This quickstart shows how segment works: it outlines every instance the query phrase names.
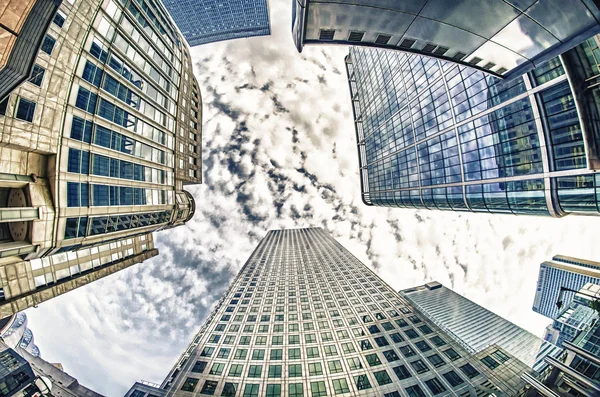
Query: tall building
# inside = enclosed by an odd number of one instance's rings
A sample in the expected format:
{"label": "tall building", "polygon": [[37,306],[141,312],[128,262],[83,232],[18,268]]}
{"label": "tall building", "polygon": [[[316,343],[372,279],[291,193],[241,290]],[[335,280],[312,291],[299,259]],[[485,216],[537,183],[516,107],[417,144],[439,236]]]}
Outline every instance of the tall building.
{"label": "tall building", "polygon": [[485,2],[464,0],[447,1],[443,0],[382,0],[337,2],[318,0],[293,0],[292,30],[294,39],[299,52],[307,44],[348,44],[399,50],[438,58],[476,68],[498,76],[516,77],[538,66],[600,32],[600,9],[597,3],[584,0],[528,0],[523,2],[491,0]]}
{"label": "tall building", "polygon": [[566,341],[571,342],[583,331],[594,325],[599,319],[600,311],[596,310],[593,305],[594,301],[600,301],[600,285],[587,283],[574,296],[570,304],[563,307],[556,319],[552,322],[552,327],[558,334],[556,344],[560,346]]}
{"label": "tall building", "polygon": [[[155,0],[79,0],[61,2],[57,10],[49,15],[49,25],[41,40],[28,40],[14,45],[9,56],[34,53],[31,76],[0,102],[0,286],[0,317],[5,317],[156,255],[151,232],[184,224],[192,217],[195,207],[193,197],[182,187],[201,182],[201,99],[188,48],[161,2]],[[11,11],[30,12],[23,26],[33,17],[43,26],[42,15],[33,11],[54,1],[32,0],[13,5]],[[23,30],[17,41],[29,33]]]}
{"label": "tall building", "polygon": [[416,309],[424,316],[438,326],[464,348],[472,354],[476,354],[492,344],[497,345],[530,367],[538,371],[544,367],[544,358],[546,354],[556,355],[561,349],[555,348],[538,337],[437,282],[431,282],[424,285],[400,291],[401,295]]}
{"label": "tall building", "polygon": [[[533,306],[532,310],[553,320],[559,316],[560,310],[556,304],[559,299],[560,292],[561,287],[577,291],[589,283],[600,285],[600,263],[565,256],[557,255],[550,260],[541,264]],[[564,307],[568,307],[573,299],[575,292],[569,291],[564,291],[561,296]]]}
{"label": "tall building", "polygon": [[512,375],[506,380],[507,368],[499,363],[519,361],[500,349],[492,349],[481,357],[474,357],[452,338],[423,316],[418,314],[409,303],[320,228],[270,231],[254,251],[191,343],[160,386],[155,388],[148,384],[136,384],[127,392],[126,397],[211,395],[256,397],[261,396],[316,397],[340,394],[370,396],[480,396],[492,392],[502,395],[514,395],[525,385]]}
{"label": "tall building", "polygon": [[20,312],[10,317],[0,319],[0,339],[10,348],[16,349],[17,347],[25,350],[33,356],[40,357],[40,351],[34,341],[33,333],[27,326],[27,317],[24,312]]}
{"label": "tall building", "polygon": [[269,0],[162,0],[190,46],[193,46],[227,40],[257,36],[270,35]]}
{"label": "tall building", "polygon": [[[358,145],[362,198],[366,205],[495,213],[530,214],[558,217],[570,214],[598,214],[600,201],[595,193],[600,180],[595,172],[600,166],[597,148],[600,144],[597,112],[600,101],[600,87],[593,86],[593,75],[598,69],[588,40],[583,47],[551,60],[527,74],[509,81],[495,78],[471,68],[432,58],[392,51],[352,47],[346,60]],[[577,63],[578,73],[571,73],[570,65]],[[582,64],[590,66],[585,73]]]}
{"label": "tall building", "polygon": [[537,378],[527,374],[522,375],[522,379],[530,385],[518,397],[573,397],[588,396],[595,397],[600,395],[600,384],[597,379],[600,372],[600,322],[596,325],[584,331],[580,332],[573,342],[564,342],[565,352],[562,356],[557,358],[547,357],[546,360],[549,365],[548,369]]}

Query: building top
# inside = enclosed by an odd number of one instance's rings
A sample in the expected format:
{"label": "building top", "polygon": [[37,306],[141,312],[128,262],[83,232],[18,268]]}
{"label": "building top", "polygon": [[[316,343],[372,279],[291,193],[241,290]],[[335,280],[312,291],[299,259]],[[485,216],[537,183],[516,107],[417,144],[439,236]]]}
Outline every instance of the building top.
{"label": "building top", "polygon": [[269,5],[267,0],[162,0],[190,46],[193,46],[215,42],[247,37],[270,35]]}
{"label": "building top", "polygon": [[521,1],[488,0],[484,1],[452,0],[348,0],[343,2],[326,0],[293,0],[293,36],[299,52],[305,44],[323,44],[327,43],[371,46],[405,51],[444,59],[477,68],[501,77],[516,77],[571,48],[600,31],[600,9],[592,2],[582,0],[556,1],[531,0]]}

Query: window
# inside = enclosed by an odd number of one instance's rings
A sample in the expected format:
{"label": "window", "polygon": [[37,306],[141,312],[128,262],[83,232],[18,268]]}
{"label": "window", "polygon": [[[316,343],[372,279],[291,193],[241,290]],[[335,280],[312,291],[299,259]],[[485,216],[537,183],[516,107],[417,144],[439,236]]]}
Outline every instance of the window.
{"label": "window", "polygon": [[459,367],[460,369],[465,375],[471,379],[479,375],[479,373],[472,365],[467,363],[468,364],[462,365],[464,366]]}
{"label": "window", "polygon": [[423,325],[418,327],[421,332],[426,335],[431,333],[434,331],[427,325]]}
{"label": "window", "polygon": [[374,372],[373,374],[375,377],[379,385],[382,386],[387,384],[392,383],[392,380],[388,374],[385,370],[381,370],[383,371]]}
{"label": "window", "polygon": [[202,373],[205,369],[207,365],[207,362],[203,361],[197,361],[194,365],[191,371],[192,372]]}
{"label": "window", "polygon": [[45,69],[39,65],[35,64],[32,71],[31,75],[27,82],[29,82],[39,87],[41,87],[43,80],[44,75],[45,73]]}
{"label": "window", "polygon": [[359,342],[362,351],[368,350],[373,348],[369,340],[363,340]]}
{"label": "window", "polygon": [[437,347],[442,346],[446,344],[446,342],[442,340],[439,336],[435,336],[430,339]]}
{"label": "window", "polygon": [[9,98],[10,98],[10,95],[0,102],[0,115],[5,116],[6,114],[7,107]]}
{"label": "window", "polygon": [[314,397],[327,396],[327,394],[325,382],[321,381],[317,381],[319,382],[311,382],[311,396]]}
{"label": "window", "polygon": [[444,376],[444,377],[452,387],[454,387],[464,383],[464,380],[454,371],[450,371],[447,373],[442,375]]}
{"label": "window", "polygon": [[218,352],[216,357],[218,358],[222,358],[227,359],[229,356],[231,349],[227,348],[220,348]]}
{"label": "window", "polygon": [[272,339],[272,345],[282,345],[283,343],[283,336],[273,336]]}
{"label": "window", "polygon": [[210,395],[214,395],[214,393],[217,387],[218,383],[217,381],[206,381],[203,386],[200,392],[201,394]]}
{"label": "window", "polygon": [[250,365],[248,373],[248,377],[253,378],[257,378],[261,377],[262,371],[262,366],[260,365]]}
{"label": "window", "polygon": [[268,377],[271,378],[281,378],[282,370],[282,366],[280,365],[270,365],[268,369]]}
{"label": "window", "polygon": [[35,102],[27,100],[23,98],[19,98],[19,101],[17,109],[16,118],[22,120],[29,122],[32,122],[36,106]]}
{"label": "window", "polygon": [[358,390],[370,389],[372,387],[367,376],[368,375],[359,375],[353,377],[356,386]]}
{"label": "window", "polygon": [[281,395],[281,385],[277,384],[268,384],[266,390],[266,396],[264,397],[280,397]]}
{"label": "window", "polygon": [[213,347],[205,347],[202,351],[200,355],[201,356],[207,357],[211,357],[213,352],[214,352],[215,348]]}
{"label": "window", "polygon": [[243,369],[243,365],[239,364],[234,364],[232,365],[231,365],[228,376],[234,377],[238,377],[242,375]]}
{"label": "window", "polygon": [[57,25],[58,27],[62,28],[64,24],[65,20],[65,16],[61,11],[57,11],[53,19],[53,23]]}
{"label": "window", "polygon": [[407,366],[401,365],[397,367],[394,367],[393,369],[394,371],[399,380],[403,380],[411,377],[412,376],[406,367]]}
{"label": "window", "polygon": [[413,356],[416,354],[414,350],[409,346],[407,345],[408,346],[404,346],[400,347],[400,350],[403,355],[408,358],[409,357]]}
{"label": "window", "polygon": [[51,55],[56,42],[56,39],[48,35],[46,35],[41,46],[41,50],[46,53],[46,54]]}
{"label": "window", "polygon": [[288,370],[289,377],[301,377],[302,375],[302,365],[300,364],[293,364],[288,366]]}
{"label": "window", "polygon": [[500,350],[495,350],[491,355],[501,363],[503,363],[509,360],[511,358]]}
{"label": "window", "polygon": [[270,351],[270,360],[282,360],[283,356],[283,350],[281,349],[275,349]]}
{"label": "window", "polygon": [[82,74],[82,78],[97,87],[99,87],[102,79],[103,73],[102,69],[99,68],[93,63],[88,60],[85,66]]}
{"label": "window", "polygon": [[387,350],[389,351],[385,351],[384,354],[385,357],[388,362],[391,362],[399,360],[399,358],[395,351],[393,350]]}
{"label": "window", "polygon": [[425,341],[419,341],[415,343],[415,344],[420,351],[422,352],[426,352],[432,349],[431,348]]}
{"label": "window", "polygon": [[439,394],[447,390],[444,386],[437,378],[432,378],[434,379],[426,380],[425,383],[430,390],[435,395]]}
{"label": "window", "polygon": [[385,337],[382,336],[380,337],[375,338],[375,341],[379,347],[381,347],[389,345],[389,343]]}
{"label": "window", "polygon": [[351,370],[363,369],[362,364],[359,358],[349,358],[348,357],[347,362],[350,369]]}
{"label": "window", "polygon": [[396,333],[391,334],[390,337],[394,343],[399,343],[403,341],[404,341],[404,339],[400,334],[396,332]]}
{"label": "window", "polygon": [[456,360],[461,357],[454,349],[450,348],[442,352],[452,360]]}
{"label": "window", "polygon": [[317,362],[315,363],[309,363],[308,366],[309,371],[309,375],[312,376],[322,375],[323,373],[321,363]]}
{"label": "window", "polygon": [[376,353],[365,356],[365,357],[370,367],[381,365],[381,362]]}
{"label": "window", "polygon": [[435,367],[439,367],[445,364],[445,363],[441,357],[437,354],[433,354],[433,355],[427,357],[427,358]]}
{"label": "window", "polygon": [[332,374],[338,373],[343,371],[341,363],[339,360],[332,360],[334,361],[329,361],[328,364],[329,372]]}
{"label": "window", "polygon": [[221,396],[222,397],[235,397],[237,392],[238,384],[227,382],[229,383],[225,383]]}
{"label": "window", "polygon": [[301,359],[301,350],[298,348],[293,348],[288,350],[288,355],[290,360],[299,359]]}
{"label": "window", "polygon": [[263,349],[255,349],[257,350],[253,350],[252,357],[251,359],[254,360],[263,360],[265,355],[265,350]]}
{"label": "window", "polygon": [[243,397],[258,397],[259,389],[259,384],[247,384],[244,390]]}
{"label": "window", "polygon": [[242,360],[246,359],[247,353],[247,349],[237,349],[234,355],[234,359]]}
{"label": "window", "polygon": [[190,391],[190,392],[194,391],[199,381],[199,379],[191,378],[188,377],[184,383],[181,389],[183,391]]}
{"label": "window", "polygon": [[211,368],[209,372],[210,375],[221,375],[225,366],[225,364],[221,363],[214,363]]}
{"label": "window", "polygon": [[304,397],[303,390],[303,384],[301,383],[296,383],[294,384],[289,384],[289,397]]}
{"label": "window", "polygon": [[492,370],[493,370],[499,366],[500,364],[490,356],[486,356],[481,359],[481,360],[486,366]]}
{"label": "window", "polygon": [[288,343],[291,344],[299,344],[300,342],[300,340],[299,335],[289,335],[288,338]]}
{"label": "window", "polygon": [[334,356],[338,354],[338,353],[337,349],[335,345],[327,345],[329,346],[325,346],[324,349],[326,356]]}
{"label": "window", "polygon": [[426,397],[425,393],[422,390],[418,385],[414,385],[405,389],[409,397]]}
{"label": "window", "polygon": [[411,362],[411,365],[415,371],[419,374],[429,371],[429,369],[426,365],[422,360],[417,360],[413,362]]}
{"label": "window", "polygon": [[344,353],[350,353],[355,352],[355,350],[354,346],[351,342],[347,342],[342,344],[342,348]]}
{"label": "window", "polygon": [[343,379],[335,379],[332,381],[334,389],[335,394],[339,394],[351,392],[350,391],[346,378],[341,378]]}
{"label": "window", "polygon": [[408,329],[404,331],[409,338],[412,339],[417,338],[419,336],[415,330],[411,328]]}
{"label": "window", "polygon": [[79,89],[75,104],[75,106],[87,112],[94,114],[95,112],[97,100],[97,95],[82,87],[79,87]]}
{"label": "window", "polygon": [[89,185],[86,183],[71,182],[67,182],[67,207],[89,207]]}
{"label": "window", "polygon": [[321,356],[317,347],[307,347],[306,350],[308,359],[309,358],[318,358]]}

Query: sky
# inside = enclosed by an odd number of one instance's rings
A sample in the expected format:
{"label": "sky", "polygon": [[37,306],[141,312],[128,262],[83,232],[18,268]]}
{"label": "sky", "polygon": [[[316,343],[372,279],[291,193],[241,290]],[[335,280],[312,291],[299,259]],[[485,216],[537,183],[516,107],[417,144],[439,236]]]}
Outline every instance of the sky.
{"label": "sky", "polygon": [[600,245],[593,240],[600,218],[573,216],[559,219],[368,207],[361,202],[355,134],[344,62],[347,46],[307,46],[299,55],[291,37],[291,0],[270,0],[272,35],[193,47],[191,52],[203,99],[203,185],[187,187],[196,199],[196,215],[187,225],[154,235],[160,256],[27,310],[30,325],[44,360],[63,363],[64,369],[82,384],[109,397],[123,396],[135,381],[144,380],[161,383],[254,248],[270,229],[320,226],[397,290],[435,280],[539,336],[551,321],[531,311],[540,263],[557,254],[600,260]]}

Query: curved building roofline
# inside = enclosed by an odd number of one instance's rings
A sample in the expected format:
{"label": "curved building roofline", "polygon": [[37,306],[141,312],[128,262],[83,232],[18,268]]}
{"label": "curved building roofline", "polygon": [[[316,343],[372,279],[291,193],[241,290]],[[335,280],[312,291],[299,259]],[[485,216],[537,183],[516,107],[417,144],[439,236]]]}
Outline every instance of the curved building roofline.
{"label": "curved building roofline", "polygon": [[190,204],[190,209],[188,215],[189,216],[185,219],[184,223],[186,223],[194,216],[196,207],[194,197],[188,191],[184,190],[183,191],[187,196],[189,200]]}

